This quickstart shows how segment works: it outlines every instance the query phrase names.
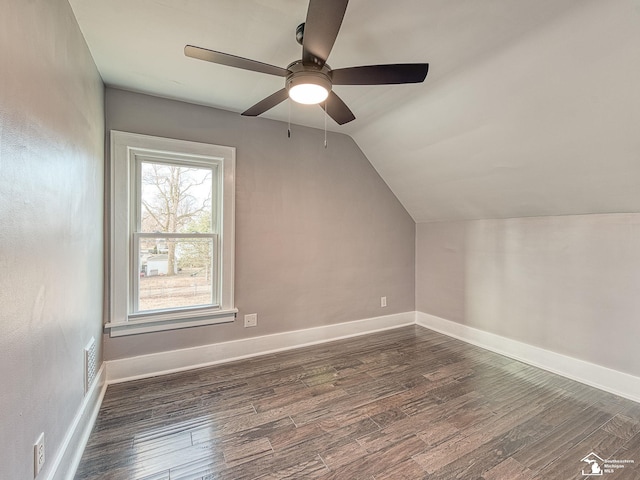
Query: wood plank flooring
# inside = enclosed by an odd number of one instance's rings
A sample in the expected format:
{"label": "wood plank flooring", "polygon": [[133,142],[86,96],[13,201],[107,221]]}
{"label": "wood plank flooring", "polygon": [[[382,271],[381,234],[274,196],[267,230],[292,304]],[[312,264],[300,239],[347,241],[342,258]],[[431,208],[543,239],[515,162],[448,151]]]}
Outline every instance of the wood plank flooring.
{"label": "wood plank flooring", "polygon": [[587,464],[581,460],[592,451],[603,459],[633,460],[603,478],[640,480],[640,405],[430,331],[413,326],[218,366],[109,386],[75,479],[79,480],[100,479],[154,480],[281,479],[399,480],[404,479],[561,480],[580,479]]}

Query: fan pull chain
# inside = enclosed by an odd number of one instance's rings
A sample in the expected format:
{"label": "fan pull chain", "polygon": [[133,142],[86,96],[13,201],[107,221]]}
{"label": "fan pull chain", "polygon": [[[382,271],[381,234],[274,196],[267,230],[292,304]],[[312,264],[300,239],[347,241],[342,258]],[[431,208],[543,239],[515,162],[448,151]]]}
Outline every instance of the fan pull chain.
{"label": "fan pull chain", "polygon": [[324,147],[326,150],[327,146],[327,110],[328,98],[325,102],[324,107]]}
{"label": "fan pull chain", "polygon": [[288,102],[288,137],[290,140],[291,136],[291,100],[289,97]]}

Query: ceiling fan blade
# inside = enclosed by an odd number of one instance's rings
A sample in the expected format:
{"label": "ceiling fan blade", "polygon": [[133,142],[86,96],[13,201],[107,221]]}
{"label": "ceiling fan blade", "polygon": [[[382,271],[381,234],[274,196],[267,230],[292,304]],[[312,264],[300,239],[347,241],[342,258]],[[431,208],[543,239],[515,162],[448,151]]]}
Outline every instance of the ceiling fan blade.
{"label": "ceiling fan blade", "polygon": [[288,98],[288,91],[284,88],[280,90],[262,100],[241,114],[244,116],[257,116],[261,114],[274,107]]}
{"label": "ceiling fan blade", "polygon": [[240,57],[203,48],[190,45],[186,45],[184,49],[185,55],[193,58],[242,69],[263,73],[284,77],[291,73],[287,69]]}
{"label": "ceiling fan blade", "polygon": [[321,68],[325,63],[333,47],[346,11],[348,0],[310,0],[309,6],[304,28],[303,43],[303,51],[302,60],[304,65],[316,65]]}
{"label": "ceiling fan blade", "polygon": [[331,72],[333,85],[372,85],[395,84],[418,83],[425,81],[428,70],[428,64],[399,64],[375,65],[336,69]]}
{"label": "ceiling fan blade", "polygon": [[340,125],[342,125],[354,120],[356,117],[338,95],[331,91],[327,100],[320,104],[323,109],[326,108],[326,111],[329,116]]}

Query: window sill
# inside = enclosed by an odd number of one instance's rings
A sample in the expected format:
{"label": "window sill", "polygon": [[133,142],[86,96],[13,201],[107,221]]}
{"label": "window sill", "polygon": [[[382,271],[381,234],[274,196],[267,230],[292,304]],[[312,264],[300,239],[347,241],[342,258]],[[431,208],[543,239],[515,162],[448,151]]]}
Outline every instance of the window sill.
{"label": "window sill", "polygon": [[231,309],[229,310],[217,310],[213,312],[201,312],[197,313],[182,312],[176,315],[175,313],[169,314],[166,313],[154,315],[137,316],[137,318],[131,317],[131,321],[106,323],[105,328],[110,330],[110,337],[116,337],[146,333],[174,330],[177,329],[226,323],[231,323],[235,321],[237,309]]}

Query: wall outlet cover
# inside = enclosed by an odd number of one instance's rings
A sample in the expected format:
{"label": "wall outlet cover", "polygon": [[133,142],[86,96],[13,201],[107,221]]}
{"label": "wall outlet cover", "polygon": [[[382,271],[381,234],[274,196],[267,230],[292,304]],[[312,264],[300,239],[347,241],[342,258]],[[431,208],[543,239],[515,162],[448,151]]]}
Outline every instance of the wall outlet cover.
{"label": "wall outlet cover", "polygon": [[257,325],[257,314],[248,314],[244,316],[244,326],[245,328],[252,327],[256,327]]}
{"label": "wall outlet cover", "polygon": [[40,434],[34,446],[34,478],[38,475],[44,465],[45,461],[45,451],[44,436],[44,432]]}

